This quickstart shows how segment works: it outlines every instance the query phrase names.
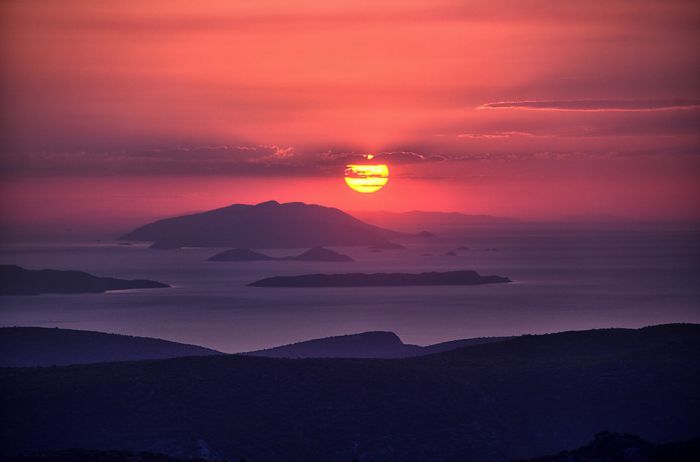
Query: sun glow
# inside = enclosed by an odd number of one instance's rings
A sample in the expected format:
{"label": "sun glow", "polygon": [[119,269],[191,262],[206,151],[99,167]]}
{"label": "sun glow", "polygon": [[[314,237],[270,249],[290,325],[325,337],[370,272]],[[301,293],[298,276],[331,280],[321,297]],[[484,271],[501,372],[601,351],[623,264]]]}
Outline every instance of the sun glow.
{"label": "sun glow", "polygon": [[[372,193],[378,191],[387,184],[389,175],[389,170],[386,164],[348,164],[345,169],[345,181],[350,188],[361,193]],[[366,159],[372,159],[368,155]]]}

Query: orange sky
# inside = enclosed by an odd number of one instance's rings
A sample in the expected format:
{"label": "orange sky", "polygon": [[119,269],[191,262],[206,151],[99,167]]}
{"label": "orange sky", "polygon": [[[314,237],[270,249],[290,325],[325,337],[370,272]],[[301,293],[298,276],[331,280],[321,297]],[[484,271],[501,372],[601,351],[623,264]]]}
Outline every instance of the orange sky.
{"label": "orange sky", "polygon": [[[592,214],[642,218],[700,218],[700,87],[700,8],[693,1],[655,1],[555,2],[544,0],[451,1],[428,0],[320,1],[78,1],[42,2],[30,0],[1,3],[2,213],[12,223],[165,215],[238,202],[301,200],[349,209],[446,210],[542,218]],[[349,190],[342,180],[344,164],[365,153],[379,154],[392,170],[389,186],[367,197]]]}

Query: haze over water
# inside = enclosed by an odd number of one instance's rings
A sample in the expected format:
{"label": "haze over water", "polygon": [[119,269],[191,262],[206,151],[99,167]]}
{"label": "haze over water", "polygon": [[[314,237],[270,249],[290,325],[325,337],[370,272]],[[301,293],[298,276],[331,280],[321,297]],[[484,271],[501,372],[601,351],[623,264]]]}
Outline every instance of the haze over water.
{"label": "haze over water", "polygon": [[[406,343],[428,344],[459,338],[512,335],[605,327],[633,327],[672,322],[700,322],[700,241],[695,231],[558,230],[528,227],[520,229],[441,233],[437,239],[403,241],[407,249],[371,253],[365,248],[333,247],[358,261],[345,263],[284,261],[242,262],[209,262],[205,259],[222,249],[151,250],[142,245],[124,246],[114,243],[5,245],[0,252],[0,262],[29,268],[77,269],[101,276],[154,279],[175,286],[170,289],[153,289],[94,294],[3,297],[0,312],[0,325],[50,326],[148,336],[201,345],[227,352],[247,351],[301,340],[373,330],[395,331]],[[509,276],[514,283],[456,287],[301,288],[286,289],[246,287],[247,283],[269,276],[313,273],[442,271],[473,268],[483,275]],[[304,249],[263,250],[270,255],[293,255]],[[455,256],[444,255],[460,246],[471,247]]]}

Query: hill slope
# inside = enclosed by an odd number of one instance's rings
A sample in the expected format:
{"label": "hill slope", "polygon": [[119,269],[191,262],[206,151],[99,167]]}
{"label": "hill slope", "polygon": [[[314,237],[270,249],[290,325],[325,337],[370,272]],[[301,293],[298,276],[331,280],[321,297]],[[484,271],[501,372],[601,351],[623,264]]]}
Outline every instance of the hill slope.
{"label": "hill slope", "polygon": [[287,360],[241,356],[219,356],[39,369],[5,369],[0,372],[0,447],[4,454],[75,447],[147,450],[178,456],[196,455],[198,446],[204,441],[213,456],[256,461],[298,460],[313,461],[381,460],[406,461],[454,460],[487,462],[539,456],[582,445],[600,429],[633,433],[655,443],[700,437],[700,325],[666,325],[637,330],[613,329],[518,337],[507,341],[467,347],[435,355],[400,360],[344,359]]}
{"label": "hill slope", "polygon": [[189,356],[217,355],[222,353],[207,348],[156,339],[78,330],[34,327],[0,327],[0,367],[24,367],[49,366],[116,361],[129,361],[151,359],[162,359]]}
{"label": "hill slope", "polygon": [[246,353],[246,355],[276,358],[388,358],[412,356],[420,354],[422,347],[404,344],[394,332],[365,332],[363,333],[317,339]]}
{"label": "hill slope", "polygon": [[390,237],[409,236],[367,224],[337,209],[297,202],[280,204],[274,200],[254,205],[237,204],[222,208],[201,213],[160,220],[143,226],[124,235],[119,239],[137,241],[154,241],[154,248],[174,248],[186,246],[210,247],[273,248],[296,247],[312,247],[324,245],[339,245],[352,246],[385,244]]}

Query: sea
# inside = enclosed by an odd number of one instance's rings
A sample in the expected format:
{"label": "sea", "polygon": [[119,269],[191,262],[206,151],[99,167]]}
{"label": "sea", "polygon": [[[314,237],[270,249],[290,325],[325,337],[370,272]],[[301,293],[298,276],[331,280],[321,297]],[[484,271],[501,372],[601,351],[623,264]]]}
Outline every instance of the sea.
{"label": "sea", "polygon": [[[204,346],[228,353],[243,352],[317,338],[371,331],[393,331],[406,343],[425,345],[454,339],[548,333],[571,330],[618,327],[633,328],[663,323],[700,322],[700,240],[697,230],[578,229],[541,226],[518,229],[451,229],[433,238],[399,240],[407,249],[372,252],[366,247],[330,247],[354,258],[356,262],[301,262],[297,261],[211,262],[207,258],[225,249],[191,248],[172,250],[149,249],[147,244],[126,245],[116,241],[19,243],[1,245],[0,262],[37,270],[43,268],[81,270],[97,275],[131,279],[151,279],[170,284],[172,288],[117,291],[101,294],[0,296],[0,326],[40,326],[88,330],[151,337]],[[246,284],[270,276],[318,273],[447,271],[451,270],[475,270],[484,275],[507,276],[512,283],[475,286],[368,287],[350,288],[273,288],[251,287]],[[294,255],[307,249],[256,249],[273,256]]]}

